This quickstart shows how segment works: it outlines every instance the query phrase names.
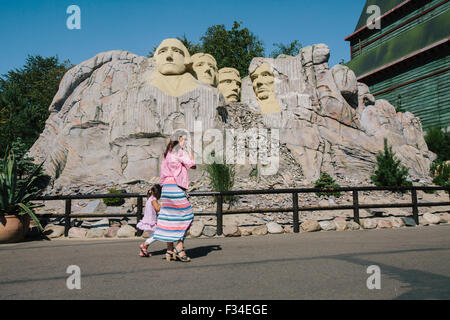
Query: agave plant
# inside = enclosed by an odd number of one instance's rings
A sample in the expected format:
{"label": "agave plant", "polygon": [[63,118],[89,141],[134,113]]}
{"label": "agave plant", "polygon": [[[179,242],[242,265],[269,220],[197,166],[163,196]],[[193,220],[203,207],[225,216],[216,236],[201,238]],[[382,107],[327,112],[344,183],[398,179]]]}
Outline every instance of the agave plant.
{"label": "agave plant", "polygon": [[23,183],[19,183],[17,172],[17,164],[13,153],[9,152],[2,160],[0,172],[0,215],[14,215],[21,216],[27,214],[35,221],[39,229],[42,231],[43,229],[39,221],[32,210],[35,207],[30,200],[37,195],[38,191],[33,191],[33,183],[37,178],[42,167],[43,163],[40,164],[27,178]]}

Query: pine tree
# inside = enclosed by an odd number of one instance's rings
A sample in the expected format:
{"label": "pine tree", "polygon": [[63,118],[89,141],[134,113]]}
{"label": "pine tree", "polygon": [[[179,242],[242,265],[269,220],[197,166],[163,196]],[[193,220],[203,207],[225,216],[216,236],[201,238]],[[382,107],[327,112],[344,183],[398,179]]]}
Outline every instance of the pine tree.
{"label": "pine tree", "polygon": [[[340,188],[340,185],[336,183],[336,182],[329,174],[325,172],[321,172],[320,178],[316,181],[314,187],[317,188],[333,190],[333,189]],[[315,194],[318,196],[322,196],[322,195],[327,197],[331,195],[335,197],[335,198],[339,198],[342,194],[339,192],[335,192],[331,193],[327,192],[319,192]]]}
{"label": "pine tree", "polygon": [[384,140],[384,153],[379,152],[377,156],[377,162],[378,168],[375,172],[375,174],[371,176],[371,181],[377,186],[397,187],[402,186],[412,186],[412,182],[411,182],[406,179],[408,175],[408,168],[402,165],[400,160],[395,157],[395,154],[392,150],[392,146],[388,147],[388,143],[386,137]]}

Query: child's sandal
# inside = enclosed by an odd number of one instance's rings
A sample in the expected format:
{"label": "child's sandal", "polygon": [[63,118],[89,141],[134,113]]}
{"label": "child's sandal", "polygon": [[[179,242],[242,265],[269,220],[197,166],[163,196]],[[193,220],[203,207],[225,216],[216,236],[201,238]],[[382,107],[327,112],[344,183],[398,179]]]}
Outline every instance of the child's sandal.
{"label": "child's sandal", "polygon": [[147,248],[143,245],[145,244],[141,244],[139,248],[140,248],[140,254],[138,254],[142,257],[150,257],[151,255],[147,250]]}

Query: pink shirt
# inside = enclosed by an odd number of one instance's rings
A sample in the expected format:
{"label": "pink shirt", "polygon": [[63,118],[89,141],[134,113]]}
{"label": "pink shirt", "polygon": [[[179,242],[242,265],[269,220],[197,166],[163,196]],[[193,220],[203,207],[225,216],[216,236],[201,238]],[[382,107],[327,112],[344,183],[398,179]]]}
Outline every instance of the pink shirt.
{"label": "pink shirt", "polygon": [[189,157],[189,155],[181,148],[177,151],[168,152],[167,156],[163,160],[161,165],[160,184],[162,185],[167,184],[167,181],[174,178],[178,186],[187,189],[189,184],[188,178],[188,174],[187,169],[188,169],[196,165],[194,160]]}
{"label": "pink shirt", "polygon": [[155,197],[151,196],[147,201],[145,206],[145,210],[144,214],[143,219],[141,219],[137,225],[137,228],[141,230],[154,232],[156,230],[157,220],[157,213],[152,203],[152,201],[157,200]]}

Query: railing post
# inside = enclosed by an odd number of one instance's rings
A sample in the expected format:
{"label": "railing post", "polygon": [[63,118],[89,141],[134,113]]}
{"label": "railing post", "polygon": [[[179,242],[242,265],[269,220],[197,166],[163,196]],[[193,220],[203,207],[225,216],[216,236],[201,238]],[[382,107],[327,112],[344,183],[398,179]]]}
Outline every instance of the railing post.
{"label": "railing post", "polygon": [[354,222],[360,224],[359,207],[359,203],[358,192],[357,190],[353,190],[353,204]]}
{"label": "railing post", "polygon": [[69,230],[71,226],[71,220],[70,216],[71,212],[71,199],[66,199],[65,202],[65,225],[64,236],[67,237],[68,237]]}
{"label": "railing post", "polygon": [[294,233],[299,233],[299,216],[298,197],[298,192],[297,194],[296,192],[292,194],[293,198],[293,225]]}
{"label": "railing post", "polygon": [[[143,201],[142,197],[137,197],[137,222],[138,224],[141,219],[142,221],[143,215]],[[141,236],[143,233],[143,231],[138,229],[136,233],[136,236]]]}
{"label": "railing post", "polygon": [[413,218],[414,219],[416,224],[419,225],[419,220],[418,205],[417,207],[418,202],[417,197],[417,193],[416,189],[411,189],[412,200],[412,204]]}
{"label": "railing post", "polygon": [[217,208],[216,212],[217,220],[217,230],[216,232],[218,236],[222,235],[223,231],[223,206],[222,201],[223,203],[223,198],[222,194],[219,194],[217,197]]}

